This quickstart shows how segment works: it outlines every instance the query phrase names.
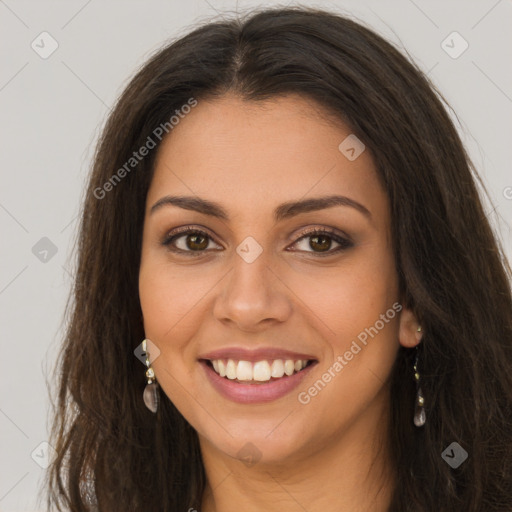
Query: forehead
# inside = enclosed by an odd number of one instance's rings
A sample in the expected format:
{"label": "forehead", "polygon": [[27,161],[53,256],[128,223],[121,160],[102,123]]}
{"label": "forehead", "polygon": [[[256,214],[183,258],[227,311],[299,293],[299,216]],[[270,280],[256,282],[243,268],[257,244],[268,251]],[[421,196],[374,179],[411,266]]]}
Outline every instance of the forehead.
{"label": "forehead", "polygon": [[297,95],[287,96],[256,102],[229,95],[213,100],[199,100],[197,106],[175,126],[160,146],[153,179],[148,195],[148,207],[165,194],[197,195],[223,203],[235,212],[250,208],[260,209],[293,199],[339,193],[370,204],[371,210],[386,210],[386,195],[379,182],[369,151],[364,151],[354,160],[349,160],[339,147],[351,134],[350,128],[327,113],[315,102]]}

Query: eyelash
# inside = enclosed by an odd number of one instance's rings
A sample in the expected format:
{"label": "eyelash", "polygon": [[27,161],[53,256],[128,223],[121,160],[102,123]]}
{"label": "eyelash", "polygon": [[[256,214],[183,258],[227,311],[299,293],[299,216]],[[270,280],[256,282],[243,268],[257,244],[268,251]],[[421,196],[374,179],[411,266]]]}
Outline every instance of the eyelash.
{"label": "eyelash", "polygon": [[[340,245],[338,248],[323,253],[314,251],[303,251],[314,254],[321,257],[325,257],[333,255],[350,248],[354,245],[352,241],[338,234],[336,231],[326,228],[316,229],[304,231],[299,234],[299,238],[295,240],[294,245],[303,239],[317,235],[326,235]],[[175,247],[171,247],[172,243],[176,240],[189,234],[197,234],[215,241],[207,232],[190,226],[179,228],[168,234],[162,242],[162,245],[166,246],[172,252],[184,254],[191,257],[195,257],[203,255],[208,250],[192,251],[179,249]]]}

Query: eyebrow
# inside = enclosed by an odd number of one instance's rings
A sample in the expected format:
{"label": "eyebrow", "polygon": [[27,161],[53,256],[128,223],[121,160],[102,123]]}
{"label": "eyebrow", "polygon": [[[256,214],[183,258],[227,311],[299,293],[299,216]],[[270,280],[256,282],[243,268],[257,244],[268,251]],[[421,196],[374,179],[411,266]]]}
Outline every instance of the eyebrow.
{"label": "eyebrow", "polygon": [[[341,206],[352,207],[361,213],[369,219],[372,218],[371,212],[364,206],[358,202],[348,197],[339,195],[331,195],[329,196],[286,202],[275,208],[274,213],[275,222],[290,218],[303,213],[321,210],[337,206]],[[195,211],[206,215],[229,221],[229,215],[225,209],[219,204],[202,198],[191,196],[171,196],[167,195],[158,200],[150,209],[150,215],[165,206],[169,205],[178,207],[183,209]]]}

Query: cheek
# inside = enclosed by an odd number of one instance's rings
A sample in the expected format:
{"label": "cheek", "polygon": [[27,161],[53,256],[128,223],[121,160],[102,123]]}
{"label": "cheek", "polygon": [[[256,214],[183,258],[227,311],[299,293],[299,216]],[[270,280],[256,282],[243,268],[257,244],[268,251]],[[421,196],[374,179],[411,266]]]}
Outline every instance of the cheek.
{"label": "cheek", "polygon": [[[390,373],[398,348],[398,321],[400,309],[397,280],[394,263],[390,254],[376,247],[364,252],[365,258],[356,258],[342,268],[333,269],[326,278],[309,275],[303,282],[302,294],[307,298],[308,307],[321,320],[319,338],[327,340],[326,348],[328,352],[317,375],[309,380],[302,388],[315,404],[312,408],[322,410],[325,404],[337,405],[331,411],[346,411],[342,414],[356,414],[356,409],[369,403],[382,388]],[[312,390],[319,375],[325,375],[325,386],[321,383]]]}
{"label": "cheek", "polygon": [[160,351],[158,358],[152,364],[158,383],[167,397],[182,411],[189,415],[194,412],[187,400],[188,394],[183,392],[184,387],[188,389],[193,381],[191,371],[193,359],[189,342],[200,323],[198,317],[201,313],[200,303],[201,289],[192,285],[190,278],[183,273],[170,268],[168,264],[158,262],[156,258],[146,257],[141,263],[139,278],[139,293],[143,317],[145,336],[157,345]]}
{"label": "cheek", "polygon": [[[396,335],[396,324],[392,321],[396,316],[396,310],[391,308],[398,300],[397,276],[391,256],[378,247],[372,247],[360,252],[336,267],[311,269],[300,274],[296,273],[289,284],[296,294],[307,307],[304,311],[310,318],[317,317],[322,328],[322,333],[331,344],[334,351],[345,350],[345,346],[360,334],[378,322],[378,328],[392,337]],[[383,326],[380,315],[386,315]],[[394,331],[389,333],[392,326]],[[391,309],[387,317],[386,312]]]}
{"label": "cheek", "polygon": [[166,274],[160,271],[149,263],[141,265],[139,280],[139,293],[144,322],[144,327],[146,332],[146,336],[160,339],[166,327],[166,325],[168,330],[172,324],[172,314],[173,308],[170,301],[171,296],[168,292],[168,286],[166,280]]}
{"label": "cheek", "polygon": [[207,290],[207,283],[202,279],[203,286],[184,271],[172,267],[168,264],[159,262],[149,256],[142,260],[139,277],[139,293],[145,328],[147,337],[151,335],[163,342],[169,337],[175,335],[176,326],[191,312]]}
{"label": "cheek", "polygon": [[171,376],[177,378],[179,382],[189,382],[193,377],[193,372],[197,370],[197,348],[194,342],[210,314],[212,309],[211,296],[219,279],[216,273],[189,267],[182,269],[163,260],[160,254],[149,254],[141,263],[139,278],[139,291],[145,335],[159,347],[160,356],[153,365],[157,378],[169,396],[173,396],[175,392],[174,388],[182,389]]}

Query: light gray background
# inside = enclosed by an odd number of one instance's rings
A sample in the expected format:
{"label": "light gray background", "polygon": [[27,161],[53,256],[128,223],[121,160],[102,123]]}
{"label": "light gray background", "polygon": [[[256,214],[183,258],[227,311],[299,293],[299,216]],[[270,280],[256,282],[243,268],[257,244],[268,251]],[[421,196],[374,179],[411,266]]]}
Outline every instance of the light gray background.
{"label": "light gray background", "polygon": [[[63,313],[73,274],[71,252],[78,223],[77,216],[96,137],[118,94],[145,59],[168,39],[183,35],[196,23],[227,11],[244,11],[252,6],[283,5],[275,2],[195,0],[184,3],[176,1],[108,0],[38,1],[0,0],[1,51],[0,92],[2,157],[1,162],[0,216],[2,257],[0,280],[1,348],[2,356],[0,379],[0,512],[44,510],[36,499],[44,469],[40,467],[52,452],[44,444],[48,434],[48,405],[45,375],[51,377],[56,351],[62,337]],[[510,172],[512,133],[512,2],[508,0],[441,0],[347,1],[311,1],[304,3],[352,14],[407,50],[434,81],[457,114],[461,136],[493,199],[487,210],[511,258],[512,176]],[[44,30],[50,33],[60,46],[48,59],[42,59],[30,46]],[[469,48],[455,60],[446,53],[440,44],[455,30],[468,42]],[[43,253],[45,236],[57,247],[57,254]],[[460,41],[447,39],[454,50],[460,49]]]}

